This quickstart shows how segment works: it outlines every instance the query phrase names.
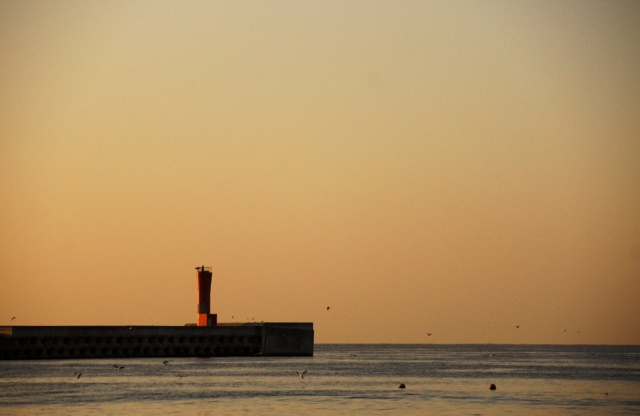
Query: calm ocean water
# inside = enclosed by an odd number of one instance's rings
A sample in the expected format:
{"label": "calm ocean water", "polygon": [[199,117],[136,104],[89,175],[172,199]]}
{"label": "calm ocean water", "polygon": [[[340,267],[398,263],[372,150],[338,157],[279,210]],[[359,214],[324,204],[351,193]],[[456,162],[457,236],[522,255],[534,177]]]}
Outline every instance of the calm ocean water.
{"label": "calm ocean water", "polygon": [[[76,415],[95,414],[113,415],[130,414],[166,415],[170,414],[217,415],[245,413],[264,414],[350,414],[457,415],[461,414],[640,415],[640,346],[444,345],[315,345],[315,357],[293,358],[175,358],[166,367],[160,359],[11,361],[0,362],[0,414],[17,415],[72,414]],[[309,370],[303,379],[297,376],[296,371]],[[126,367],[121,370],[113,369],[114,363]],[[80,379],[74,378],[74,372],[83,372]],[[489,391],[490,383],[496,384],[497,390]],[[407,389],[398,389],[399,383],[404,383]]]}

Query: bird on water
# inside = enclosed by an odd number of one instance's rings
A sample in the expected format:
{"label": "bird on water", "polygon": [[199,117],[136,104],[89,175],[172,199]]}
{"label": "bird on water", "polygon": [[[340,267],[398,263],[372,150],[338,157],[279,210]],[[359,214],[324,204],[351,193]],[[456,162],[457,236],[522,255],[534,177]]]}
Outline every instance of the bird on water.
{"label": "bird on water", "polygon": [[75,375],[76,379],[79,379],[82,375],[82,373],[80,373],[74,372],[74,377]]}
{"label": "bird on water", "polygon": [[164,361],[162,362],[165,366],[169,364],[169,361]]}
{"label": "bird on water", "polygon": [[299,378],[304,379],[304,374],[306,374],[308,370],[306,370],[301,373],[297,371],[295,372],[301,377]]}

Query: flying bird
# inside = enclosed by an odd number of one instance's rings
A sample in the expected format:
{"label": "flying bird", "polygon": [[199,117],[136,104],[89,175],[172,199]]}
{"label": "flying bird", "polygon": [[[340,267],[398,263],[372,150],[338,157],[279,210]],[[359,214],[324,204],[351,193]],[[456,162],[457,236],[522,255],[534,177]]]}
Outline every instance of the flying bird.
{"label": "flying bird", "polygon": [[520,326],[521,325],[516,325],[516,328],[519,328]]}
{"label": "flying bird", "polygon": [[328,306],[327,309],[328,310],[332,309]]}
{"label": "flying bird", "polygon": [[82,373],[80,373],[74,372],[74,377],[75,375],[76,379],[79,379],[82,375]]}
{"label": "flying bird", "polygon": [[124,369],[126,367],[122,366],[113,365],[114,368],[118,370]]}
{"label": "flying bird", "polygon": [[306,374],[308,370],[306,370],[301,373],[296,371],[296,373],[301,377],[299,378],[304,379],[304,374]]}
{"label": "flying bird", "polygon": [[11,318],[11,321],[15,320],[17,318],[15,316]]}
{"label": "flying bird", "polygon": [[433,334],[431,333],[427,333],[428,336],[431,336]]}
{"label": "flying bird", "polygon": [[165,366],[169,364],[169,361],[163,361],[163,363]]}

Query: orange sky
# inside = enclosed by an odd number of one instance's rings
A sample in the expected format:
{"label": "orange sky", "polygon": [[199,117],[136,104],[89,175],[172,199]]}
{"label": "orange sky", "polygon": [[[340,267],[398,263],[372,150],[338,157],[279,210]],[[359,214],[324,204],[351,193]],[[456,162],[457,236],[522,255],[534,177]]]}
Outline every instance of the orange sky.
{"label": "orange sky", "polygon": [[213,309],[222,321],[313,321],[317,343],[559,343],[640,344],[640,3],[580,1],[302,2],[97,2],[0,2],[0,325],[179,325],[196,320],[196,265],[213,266]]}

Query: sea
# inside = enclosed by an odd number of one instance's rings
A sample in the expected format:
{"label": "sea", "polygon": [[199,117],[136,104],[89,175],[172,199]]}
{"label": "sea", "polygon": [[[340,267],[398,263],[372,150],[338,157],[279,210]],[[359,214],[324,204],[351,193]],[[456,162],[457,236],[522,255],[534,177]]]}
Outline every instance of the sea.
{"label": "sea", "polygon": [[20,361],[0,361],[0,415],[126,415],[226,415],[247,414],[270,415],[346,415],[357,414],[392,415],[640,415],[640,346],[554,345],[480,345],[316,344],[314,357],[260,357],[168,358],[168,364],[157,358],[111,360],[106,359]]}

